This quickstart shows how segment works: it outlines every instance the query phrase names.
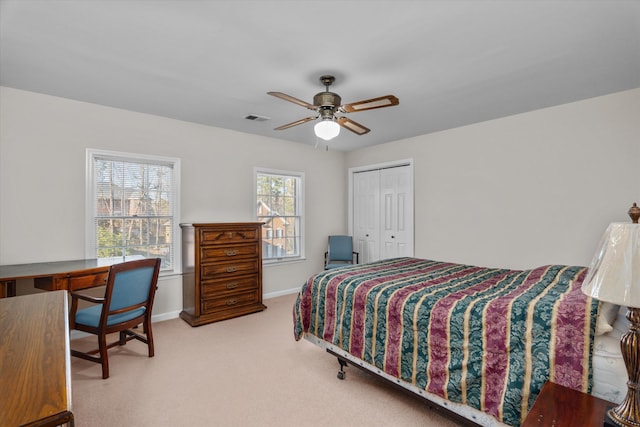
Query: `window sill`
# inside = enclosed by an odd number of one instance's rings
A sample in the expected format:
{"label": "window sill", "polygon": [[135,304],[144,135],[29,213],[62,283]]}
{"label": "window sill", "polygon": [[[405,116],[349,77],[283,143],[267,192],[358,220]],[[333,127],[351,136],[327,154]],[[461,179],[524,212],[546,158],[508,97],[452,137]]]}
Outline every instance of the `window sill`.
{"label": "window sill", "polygon": [[180,277],[182,276],[182,272],[174,270],[173,271],[161,272],[160,271],[158,280],[168,280],[174,278]]}

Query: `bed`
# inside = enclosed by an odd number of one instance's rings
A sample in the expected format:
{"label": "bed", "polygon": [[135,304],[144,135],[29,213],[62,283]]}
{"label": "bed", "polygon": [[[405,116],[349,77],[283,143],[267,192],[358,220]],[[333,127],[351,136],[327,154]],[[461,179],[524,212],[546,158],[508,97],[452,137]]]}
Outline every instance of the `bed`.
{"label": "bed", "polygon": [[626,390],[626,372],[619,350],[615,351],[616,331],[623,331],[625,326],[613,327],[620,318],[618,307],[605,307],[581,292],[580,286],[586,275],[586,267],[550,265],[528,270],[498,269],[404,257],[325,271],[313,276],[302,286],[293,309],[295,340],[306,339],[337,357],[340,364],[338,378],[344,378],[344,367],[348,364],[364,369],[416,395],[469,425],[520,425],[546,380],[614,401],[621,400]]}

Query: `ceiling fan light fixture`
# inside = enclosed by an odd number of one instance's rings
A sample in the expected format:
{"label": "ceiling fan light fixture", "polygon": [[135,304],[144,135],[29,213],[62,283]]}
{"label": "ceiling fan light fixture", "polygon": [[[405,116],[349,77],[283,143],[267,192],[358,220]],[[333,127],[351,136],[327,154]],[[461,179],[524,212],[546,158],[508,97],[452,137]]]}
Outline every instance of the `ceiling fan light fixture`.
{"label": "ceiling fan light fixture", "polygon": [[328,119],[326,120],[322,120],[315,124],[314,129],[315,135],[320,138],[327,141],[332,139],[339,135],[340,130],[340,126],[337,122],[332,119]]}
{"label": "ceiling fan light fixture", "polygon": [[342,105],[342,98],[337,94],[329,91],[329,87],[334,83],[336,77],[329,75],[322,75],[319,80],[325,87],[325,91],[315,94],[312,104],[281,92],[266,92],[270,95],[317,112],[316,117],[309,117],[280,126],[273,130],[284,130],[313,120],[320,119],[314,128],[316,137],[327,141],[339,136],[341,126],[358,135],[363,135],[369,133],[370,129],[344,116],[336,117],[335,113],[347,113],[394,106],[399,104],[398,98],[392,94]]}

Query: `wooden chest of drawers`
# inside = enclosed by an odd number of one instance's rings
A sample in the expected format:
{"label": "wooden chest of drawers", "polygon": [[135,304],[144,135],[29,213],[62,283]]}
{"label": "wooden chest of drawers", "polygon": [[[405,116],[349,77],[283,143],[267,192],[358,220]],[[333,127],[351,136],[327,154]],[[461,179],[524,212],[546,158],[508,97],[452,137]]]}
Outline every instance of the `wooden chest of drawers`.
{"label": "wooden chest of drawers", "polygon": [[181,224],[182,232],[183,287],[183,310],[179,316],[192,326],[196,326],[260,311],[266,308],[262,303],[262,262],[261,223],[207,223]]}

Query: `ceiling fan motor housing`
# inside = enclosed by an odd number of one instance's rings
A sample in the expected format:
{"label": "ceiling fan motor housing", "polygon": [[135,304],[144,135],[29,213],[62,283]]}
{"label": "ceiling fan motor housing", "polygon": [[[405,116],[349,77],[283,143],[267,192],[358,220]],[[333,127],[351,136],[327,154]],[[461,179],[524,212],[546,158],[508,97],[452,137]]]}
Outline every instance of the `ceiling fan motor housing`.
{"label": "ceiling fan motor housing", "polygon": [[331,92],[325,91],[327,92],[320,92],[314,96],[314,106],[319,107],[329,107],[336,108],[341,105],[341,98],[338,94]]}
{"label": "ceiling fan motor housing", "polygon": [[317,112],[318,116],[312,116],[275,128],[275,130],[282,130],[305,123],[319,118],[321,121],[316,124],[316,128],[329,125],[339,129],[333,134],[326,137],[320,136],[316,130],[316,135],[328,140],[338,135],[340,126],[359,135],[364,135],[371,130],[352,120],[345,117],[336,117],[335,113],[346,113],[393,106],[399,103],[398,99],[392,95],[388,95],[343,105],[341,98],[338,94],[329,91],[329,87],[334,83],[336,77],[329,75],[324,75],[320,77],[320,81],[325,87],[325,91],[316,94],[313,99],[313,105],[302,100],[280,92],[267,92],[268,94]]}

